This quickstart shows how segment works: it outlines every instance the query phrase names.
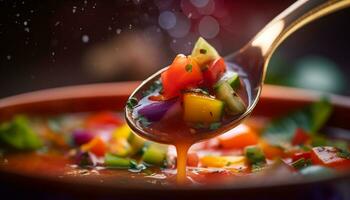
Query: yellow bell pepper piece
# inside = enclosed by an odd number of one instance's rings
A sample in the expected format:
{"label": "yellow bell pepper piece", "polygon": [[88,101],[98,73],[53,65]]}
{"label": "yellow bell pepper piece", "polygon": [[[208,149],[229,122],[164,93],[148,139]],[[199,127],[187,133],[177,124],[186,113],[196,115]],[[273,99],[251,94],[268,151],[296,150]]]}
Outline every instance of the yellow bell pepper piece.
{"label": "yellow bell pepper piece", "polygon": [[116,129],[113,133],[112,136],[113,139],[117,140],[121,139],[125,139],[127,140],[131,134],[133,134],[129,126],[125,123],[125,124],[117,128]]}
{"label": "yellow bell pepper piece", "polygon": [[129,137],[128,141],[131,147],[131,150],[130,155],[133,155],[139,152],[143,148],[146,141],[146,140],[142,138],[134,133],[132,133],[131,137]]}
{"label": "yellow bell pepper piece", "polygon": [[116,140],[113,140],[110,142],[109,151],[111,153],[114,155],[120,156],[121,157],[125,157],[129,155],[132,150],[131,146],[130,145],[126,139],[120,139]]}
{"label": "yellow bell pepper piece", "polygon": [[133,133],[129,126],[125,123],[125,124],[119,127],[113,132],[112,139],[110,146],[110,152],[116,155],[124,157],[127,156],[131,156],[139,152],[144,145],[145,141],[144,139],[140,137]]}
{"label": "yellow bell pepper piece", "polygon": [[245,161],[245,157],[243,156],[213,156],[209,155],[201,158],[200,159],[200,163],[205,167],[215,167],[217,168],[228,167],[232,165],[244,165]]}
{"label": "yellow bell pepper piece", "polygon": [[222,101],[206,96],[200,94],[192,93],[186,93],[183,98],[184,112],[184,120],[188,122],[192,122],[209,123],[216,122],[220,121],[222,114],[224,106],[224,104]]}

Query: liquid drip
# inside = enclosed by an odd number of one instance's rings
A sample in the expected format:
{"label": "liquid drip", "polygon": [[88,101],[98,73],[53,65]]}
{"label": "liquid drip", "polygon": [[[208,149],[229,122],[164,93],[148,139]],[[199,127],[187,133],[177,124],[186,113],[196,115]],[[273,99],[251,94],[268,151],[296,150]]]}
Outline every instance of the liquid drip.
{"label": "liquid drip", "polygon": [[183,144],[178,144],[174,146],[176,146],[177,156],[177,175],[176,179],[178,184],[185,184],[187,180],[186,172],[187,160],[187,154],[189,149],[191,145]]}

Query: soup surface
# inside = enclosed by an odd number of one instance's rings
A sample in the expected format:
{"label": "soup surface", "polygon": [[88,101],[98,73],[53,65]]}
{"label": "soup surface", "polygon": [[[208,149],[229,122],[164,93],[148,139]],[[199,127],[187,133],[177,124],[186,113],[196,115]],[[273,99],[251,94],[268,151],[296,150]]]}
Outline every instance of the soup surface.
{"label": "soup surface", "polygon": [[[1,123],[0,129],[1,153],[0,171],[8,171],[33,176],[42,176],[57,179],[68,179],[72,181],[91,181],[97,184],[126,185],[145,187],[159,186],[170,187],[176,185],[176,152],[173,146],[160,144],[143,139],[133,133],[123,120],[122,113],[105,111],[94,113],[69,113],[57,116],[46,117],[17,115],[11,120]],[[323,124],[327,119],[331,111],[331,106],[326,100],[322,100],[278,119],[270,119],[262,117],[250,118],[236,128],[222,135],[194,145],[190,150],[186,160],[188,178],[186,183],[191,186],[213,186],[241,184],[247,183],[256,184],[277,181],[287,181],[312,177],[328,176],[346,171],[350,168],[349,144],[345,140],[333,139],[319,133]]]}

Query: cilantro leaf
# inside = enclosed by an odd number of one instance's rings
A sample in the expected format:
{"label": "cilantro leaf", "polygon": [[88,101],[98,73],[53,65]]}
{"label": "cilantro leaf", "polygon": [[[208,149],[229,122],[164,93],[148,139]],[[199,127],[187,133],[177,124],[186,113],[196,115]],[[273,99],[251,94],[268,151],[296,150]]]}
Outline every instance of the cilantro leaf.
{"label": "cilantro leaf", "polygon": [[129,109],[133,109],[138,103],[138,101],[135,97],[131,97],[131,98],[127,100],[126,104]]}
{"label": "cilantro leaf", "polygon": [[199,53],[200,51],[200,54],[206,54],[207,52],[207,50],[205,49],[200,49]]}
{"label": "cilantro leaf", "polygon": [[142,97],[148,96],[149,95],[156,91],[161,91],[163,87],[161,80],[157,80],[155,81],[150,85],[149,89],[146,90],[142,92]]}
{"label": "cilantro leaf", "polygon": [[192,67],[194,67],[190,64],[188,64],[185,66],[185,70],[188,72],[192,72]]}
{"label": "cilantro leaf", "polygon": [[337,151],[337,156],[338,156],[345,159],[350,159],[350,152],[349,151],[340,149],[338,153]]}

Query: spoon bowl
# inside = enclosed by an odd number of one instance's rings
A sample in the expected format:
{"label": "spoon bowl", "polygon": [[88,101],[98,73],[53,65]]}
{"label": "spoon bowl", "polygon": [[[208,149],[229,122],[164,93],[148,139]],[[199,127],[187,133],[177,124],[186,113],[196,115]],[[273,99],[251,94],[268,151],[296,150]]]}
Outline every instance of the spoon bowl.
{"label": "spoon bowl", "polygon": [[[237,116],[234,116],[234,120],[224,124],[217,129],[211,131],[207,129],[204,134],[202,133],[194,135],[189,135],[186,133],[182,134],[178,134],[186,140],[185,143],[192,143],[197,142],[214,137],[228,131],[236,126],[249,115],[257,102],[252,97],[252,95],[260,95],[261,87],[259,87],[256,94],[250,94],[251,90],[249,81],[246,74],[243,69],[227,60],[225,60],[227,67],[232,69],[238,73],[245,87],[239,92],[246,96],[245,101],[246,105],[248,105],[248,109],[243,113]],[[132,111],[126,107],[125,112],[126,121],[134,132],[147,139],[161,143],[168,144],[173,144],[175,135],[168,132],[163,132],[158,130],[152,129],[146,129],[136,121]],[[142,82],[133,92],[130,96],[129,99],[131,98],[142,99],[143,95],[147,90],[155,81],[159,80],[162,73],[168,69],[168,66],[158,71],[154,74]]]}
{"label": "spoon bowl", "polygon": [[[247,116],[249,116],[257,104],[260,96],[264,79],[269,61],[273,53],[283,40],[287,38],[292,33],[299,29],[310,22],[323,16],[343,8],[350,6],[350,0],[332,0],[328,1],[320,0],[298,0],[276,17],[269,23],[249,42],[242,48],[236,52],[229,55],[224,58],[226,63],[237,70],[243,82],[244,88],[247,96],[246,101],[247,108],[244,113],[234,117],[227,123],[225,123],[216,130],[208,130],[192,137],[187,135],[184,138],[188,144],[192,144],[196,142],[210,138],[224,133],[240,124]],[[134,132],[147,139],[162,143],[173,144],[174,138],[173,134],[167,133],[154,129],[145,129],[136,121],[131,109],[126,106],[125,111],[126,121]],[[160,79],[160,75],[169,67],[165,67],[157,72],[141,83],[139,87],[130,95],[129,99],[133,98],[142,99],[142,93],[148,89],[154,82]],[[180,134],[182,138],[184,136]]]}

